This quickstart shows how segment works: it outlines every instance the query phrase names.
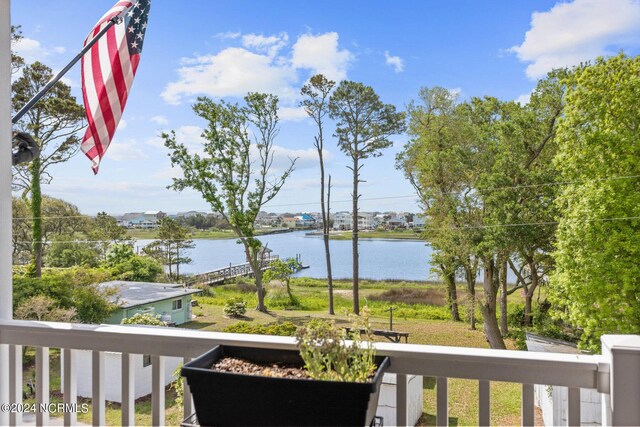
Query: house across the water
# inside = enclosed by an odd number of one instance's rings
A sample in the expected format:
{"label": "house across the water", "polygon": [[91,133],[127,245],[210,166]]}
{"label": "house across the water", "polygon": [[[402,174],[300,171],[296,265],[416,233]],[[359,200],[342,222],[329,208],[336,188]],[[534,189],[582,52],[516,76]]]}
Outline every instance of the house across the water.
{"label": "house across the water", "polygon": [[120,324],[122,319],[130,317],[138,313],[146,313],[154,315],[160,315],[163,320],[170,324],[179,325],[192,320],[191,303],[193,295],[202,292],[198,289],[188,288],[181,284],[120,281],[112,281],[99,284],[100,288],[117,288],[117,293],[111,297],[112,301],[118,303],[121,307],[105,322],[111,324]]}

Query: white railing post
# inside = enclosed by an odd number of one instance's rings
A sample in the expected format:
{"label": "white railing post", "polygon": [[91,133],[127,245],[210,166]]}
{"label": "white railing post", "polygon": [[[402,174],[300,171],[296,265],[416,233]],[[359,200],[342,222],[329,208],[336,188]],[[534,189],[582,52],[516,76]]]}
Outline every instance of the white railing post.
{"label": "white railing post", "polygon": [[602,354],[610,363],[610,376],[609,395],[603,394],[602,406],[602,425],[613,425],[617,426],[628,425],[640,425],[640,335],[605,335],[601,337],[602,349]]}
{"label": "white railing post", "polygon": [[129,353],[122,353],[121,358],[121,389],[121,425],[127,427],[135,425],[135,394],[134,389],[135,375],[134,356]]}
{"label": "white railing post", "polygon": [[161,426],[165,425],[165,385],[164,381],[165,361],[163,357],[161,356],[152,355],[152,425],[157,426]]}
{"label": "white railing post", "polygon": [[[12,176],[11,167],[12,158],[11,139],[11,39],[10,0],[0,0],[0,320],[12,320],[12,211],[11,206],[12,202],[11,187]],[[10,402],[9,389],[9,349],[7,345],[0,344],[0,403],[6,403]],[[9,425],[9,413],[0,411],[0,425]]]}
{"label": "white railing post", "polygon": [[[63,362],[63,368],[64,372],[63,379],[63,403],[71,407],[77,405],[78,401],[77,396],[77,369],[76,365],[77,361],[77,355],[75,350],[69,349],[63,349],[62,352],[64,361]],[[73,410],[64,411],[64,425],[76,425],[77,421],[77,412]]]}
{"label": "white railing post", "polygon": [[40,426],[49,425],[49,412],[43,409],[50,404],[50,370],[49,347],[36,347],[36,402],[37,406],[36,411],[36,425]]}
{"label": "white railing post", "polygon": [[[23,362],[22,355],[23,357],[22,346],[18,345],[9,345],[9,352],[10,367],[9,376],[10,385],[9,389],[10,397],[9,403],[19,404],[23,402],[22,387],[23,389]],[[10,425],[22,425],[22,413],[18,411],[10,413]]]}
{"label": "white railing post", "polygon": [[106,425],[105,402],[105,389],[104,382],[105,362],[104,353],[95,349],[92,353],[92,426],[102,426]]}
{"label": "white railing post", "polygon": [[409,425],[408,420],[408,376],[403,374],[396,374],[396,426],[405,426]]}

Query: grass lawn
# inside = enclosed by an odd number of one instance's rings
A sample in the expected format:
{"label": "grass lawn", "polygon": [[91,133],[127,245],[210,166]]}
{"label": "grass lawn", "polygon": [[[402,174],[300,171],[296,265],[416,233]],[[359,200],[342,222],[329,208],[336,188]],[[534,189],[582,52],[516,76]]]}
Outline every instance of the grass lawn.
{"label": "grass lawn", "polygon": [[[236,234],[231,230],[196,230],[190,233],[190,239],[237,239]],[[149,230],[135,229],[128,229],[127,232],[128,236],[135,239],[157,239],[158,231],[153,229]],[[259,229],[254,233],[257,235],[261,235],[273,233],[276,230],[264,229]],[[277,229],[279,233],[283,229]]]}
{"label": "grass lawn", "polygon": [[[433,283],[383,282],[361,281],[361,306],[367,304],[372,312],[371,324],[374,329],[389,329],[388,306],[395,306],[393,330],[408,332],[410,344],[423,344],[489,348],[481,330],[470,330],[465,322],[451,322],[444,302],[445,290],[441,285]],[[348,325],[347,319],[343,312],[351,307],[350,281],[336,281],[334,299],[337,316],[327,315],[326,282],[317,279],[297,278],[292,280],[293,291],[300,301],[299,306],[287,309],[288,299],[283,288],[277,284],[269,287],[266,303],[270,310],[268,314],[249,309],[242,321],[263,324],[287,321],[299,324],[315,317],[333,319],[339,324]],[[253,308],[256,303],[256,298],[249,285],[241,283],[212,288],[209,296],[198,296],[199,306],[192,309],[198,319],[185,325],[185,328],[212,331],[221,331],[239,321],[224,316],[222,312],[224,304],[229,298],[240,296]],[[449,379],[449,425],[477,425],[478,381]],[[492,425],[516,425],[520,423],[521,384],[497,383],[491,385]],[[435,378],[424,378],[424,412],[418,425],[435,425],[436,403]],[[58,350],[51,350],[50,366],[51,402],[62,402],[60,388],[60,358]],[[179,425],[182,419],[182,410],[176,402],[176,395],[173,389],[168,388],[166,392],[166,425]],[[136,425],[151,425],[151,398],[136,401]],[[108,425],[120,425],[121,413],[119,404],[107,402],[106,415]],[[26,348],[24,380],[35,378],[33,349]],[[91,411],[87,414],[78,414],[79,422],[91,424]],[[411,302],[415,298],[427,298],[429,304]],[[513,341],[507,340],[508,348],[515,349]],[[464,296],[464,288],[460,286],[460,295]],[[392,300],[378,299],[384,295]],[[81,402],[91,404],[89,399]],[[375,338],[384,341],[383,337]]]}
{"label": "grass lawn", "polygon": [[[409,332],[409,343],[488,348],[488,344],[481,330],[470,330],[466,323],[440,319],[443,313],[448,320],[447,307],[429,305],[394,302],[394,330]],[[287,321],[300,323],[316,317],[333,319],[339,324],[347,324],[346,315],[331,316],[327,315],[326,293],[323,281],[312,279],[294,279],[292,285],[294,294],[299,297],[301,304],[314,309],[292,309],[272,308],[267,314],[248,309],[243,321],[264,324]],[[241,286],[229,285],[213,289],[213,296],[199,297],[200,307],[193,308],[198,320],[187,324],[187,328],[211,331],[222,331],[239,320],[223,317],[222,310],[225,301],[232,296],[241,296],[252,308],[256,303],[255,296]],[[476,425],[478,421],[478,382],[473,380],[449,379],[449,425]],[[516,425],[520,423],[521,384],[495,382],[491,386],[491,401],[492,425]],[[432,289],[440,291],[442,304],[444,304],[444,289],[437,284],[425,283],[388,282],[384,283],[364,281],[361,292],[362,297],[372,297],[390,288],[403,288]],[[418,425],[435,425],[436,403],[435,378],[424,378],[424,413]],[[371,324],[374,329],[389,329],[388,309],[390,302],[369,300],[368,304],[372,312]],[[334,299],[337,313],[351,306],[351,295],[348,281],[337,281]],[[267,306],[272,307],[281,303],[279,299],[273,297],[271,306],[267,297]],[[513,341],[507,340],[508,349],[516,349]],[[268,296],[279,291],[270,288]],[[386,340],[382,337],[375,337],[382,342]]]}

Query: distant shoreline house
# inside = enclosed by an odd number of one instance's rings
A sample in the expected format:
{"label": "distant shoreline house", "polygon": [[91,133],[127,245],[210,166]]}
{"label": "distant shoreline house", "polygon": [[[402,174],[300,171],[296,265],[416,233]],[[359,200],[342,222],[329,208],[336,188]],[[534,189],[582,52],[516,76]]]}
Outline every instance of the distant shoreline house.
{"label": "distant shoreline house", "polygon": [[116,288],[117,292],[112,298],[112,302],[117,302],[120,306],[105,323],[120,324],[123,319],[131,317],[138,313],[146,313],[159,316],[169,324],[179,325],[192,320],[191,303],[193,295],[202,292],[198,289],[185,288],[182,284],[117,281],[111,281],[98,284],[102,289]]}
{"label": "distant shoreline house", "polygon": [[158,211],[149,211],[145,212],[136,212],[128,213],[116,218],[117,224],[126,228],[151,229],[159,227],[159,221],[167,216],[166,212]]}

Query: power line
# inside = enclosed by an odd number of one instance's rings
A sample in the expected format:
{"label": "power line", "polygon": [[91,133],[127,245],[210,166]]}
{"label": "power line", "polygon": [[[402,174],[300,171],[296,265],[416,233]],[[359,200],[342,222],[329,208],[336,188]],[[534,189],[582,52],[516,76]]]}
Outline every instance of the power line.
{"label": "power line", "polygon": [[[475,192],[489,192],[505,190],[555,186],[562,185],[567,185],[584,184],[588,183],[640,178],[640,175],[629,175],[595,179],[590,180],[570,181],[558,181],[535,184],[518,185],[514,186],[493,187],[482,189],[476,189]],[[418,194],[409,194],[411,195],[387,196],[368,198],[361,198],[360,201],[367,201],[388,200],[410,198],[419,198]],[[314,202],[307,202],[283,204],[278,204],[274,205],[270,204],[265,205],[265,207],[273,208],[274,207],[283,207],[313,205],[320,203],[316,201]],[[96,218],[89,215],[73,215],[71,216],[41,216],[40,219],[57,219],[80,218]],[[344,200],[335,200],[331,203],[351,203],[353,199],[346,199]],[[14,220],[31,220],[39,217],[15,217]],[[450,191],[443,194],[457,194],[459,191]],[[111,215],[109,217],[115,217]]]}
{"label": "power line", "polygon": [[[432,228],[424,228],[423,231],[456,231],[470,229],[485,229],[508,228],[530,226],[541,226],[558,225],[560,221],[546,221],[544,222],[517,223],[486,225],[452,227]],[[640,216],[632,216],[628,217],[596,218],[595,219],[583,218],[578,221],[586,222],[606,222],[632,220],[640,220]],[[48,242],[49,244],[56,243],[101,243],[114,242],[110,240],[74,240],[70,241],[56,241]],[[21,241],[14,243],[18,244],[32,244],[36,241]],[[173,242],[186,241],[195,239],[172,239]],[[158,240],[160,239],[149,239],[147,240]],[[234,236],[229,238],[239,238]],[[255,236],[259,238],[263,236]]]}

